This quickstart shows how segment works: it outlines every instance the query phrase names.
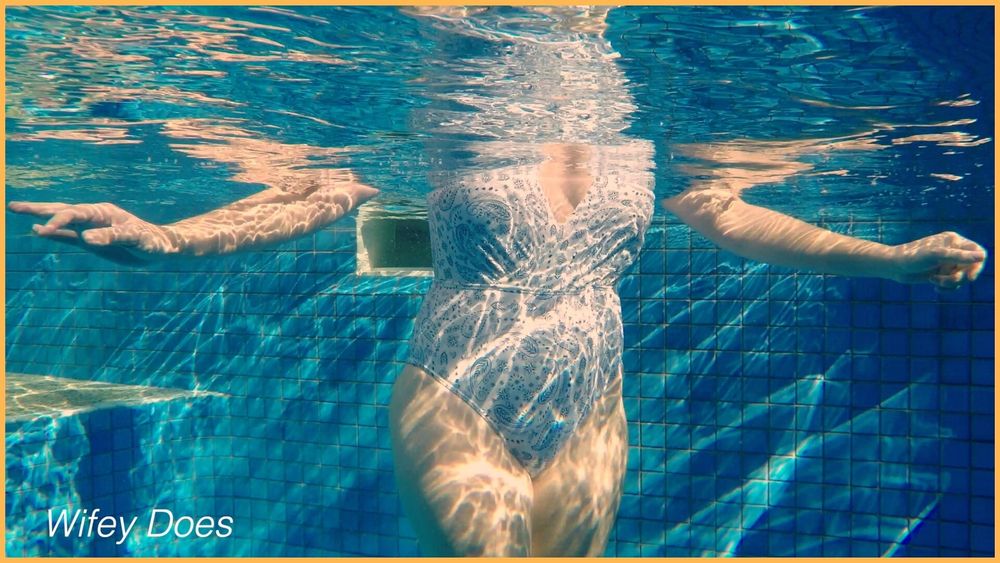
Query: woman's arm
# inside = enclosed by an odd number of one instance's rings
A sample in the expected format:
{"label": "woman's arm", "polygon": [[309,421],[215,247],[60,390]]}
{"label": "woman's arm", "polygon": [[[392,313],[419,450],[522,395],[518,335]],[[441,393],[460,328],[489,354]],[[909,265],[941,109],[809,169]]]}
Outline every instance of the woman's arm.
{"label": "woman's arm", "polygon": [[952,232],[940,233],[895,247],[842,235],[814,226],[780,213],[746,203],[733,191],[722,188],[692,189],[664,201],[663,205],[690,226],[721,247],[744,257],[777,265],[837,275],[882,277],[905,283],[929,282],[943,288],[956,288],[964,282],[975,280],[983,268],[987,253],[981,246]]}
{"label": "woman's arm", "polygon": [[203,256],[225,254],[264,247],[313,232],[345,215],[378,193],[376,189],[360,183],[351,171],[340,169],[330,169],[296,179],[296,185],[279,188],[273,187],[218,209],[170,224],[160,225],[147,222],[111,203],[85,204],[10,202],[9,209],[15,212],[52,217],[43,225],[34,225],[33,229],[36,234],[81,246],[111,260],[126,263],[140,263],[160,257],[175,255]]}
{"label": "woman's arm", "polygon": [[340,218],[377,194],[379,190],[358,182],[354,174],[346,170],[325,170],[321,178],[310,179],[290,190],[272,188],[208,213],[163,226],[176,252],[195,255],[222,254],[255,249],[311,233]]}

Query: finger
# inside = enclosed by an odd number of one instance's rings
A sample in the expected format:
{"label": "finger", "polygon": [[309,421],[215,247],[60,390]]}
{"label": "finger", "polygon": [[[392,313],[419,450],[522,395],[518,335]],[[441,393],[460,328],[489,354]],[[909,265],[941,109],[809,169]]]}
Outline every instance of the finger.
{"label": "finger", "polygon": [[940,287],[946,289],[955,289],[961,285],[965,277],[965,270],[960,269],[948,274],[931,275],[931,282]]}
{"label": "finger", "polygon": [[967,268],[966,273],[967,278],[971,281],[975,281],[979,276],[983,270],[985,266],[985,260],[980,262],[979,262],[972,265]]}
{"label": "finger", "polygon": [[64,203],[43,203],[33,202],[13,201],[8,204],[8,208],[12,211],[19,213],[23,213],[39,215],[52,215],[69,207],[71,205]]}
{"label": "finger", "polygon": [[41,235],[50,235],[65,226],[77,220],[78,215],[72,208],[68,208],[54,214],[47,223],[39,227],[36,232]]}
{"label": "finger", "polygon": [[963,237],[958,241],[956,241],[956,246],[966,250],[974,250],[985,251],[983,247],[979,244],[969,239]]}
{"label": "finger", "polygon": [[89,244],[97,246],[105,246],[113,243],[124,242],[129,242],[119,228],[115,227],[105,227],[85,230],[81,234],[84,241]]}
{"label": "finger", "polygon": [[77,239],[79,235],[77,232],[71,229],[66,229],[44,230],[44,226],[36,224],[32,226],[32,231],[41,236],[55,238],[68,238]]}
{"label": "finger", "polygon": [[985,260],[985,253],[982,249],[974,250],[965,250],[958,248],[937,248],[932,250],[932,254],[935,258],[948,261],[953,263],[962,265],[967,264],[971,264]]}
{"label": "finger", "polygon": [[964,270],[962,269],[950,267],[946,267],[938,270],[938,271],[931,274],[930,278],[936,281],[945,282],[955,281],[964,277]]}

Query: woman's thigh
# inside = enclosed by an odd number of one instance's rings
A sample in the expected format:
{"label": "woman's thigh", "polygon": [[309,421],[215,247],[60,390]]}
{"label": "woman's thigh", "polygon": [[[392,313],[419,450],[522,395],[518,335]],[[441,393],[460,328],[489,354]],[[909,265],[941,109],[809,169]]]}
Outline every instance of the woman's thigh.
{"label": "woman's thigh", "polygon": [[532,483],[527,473],[507,450],[505,444],[486,421],[460,398],[451,392],[423,370],[407,365],[394,385],[390,407],[390,422],[396,478],[403,506],[417,534],[421,550],[425,555],[448,556],[482,555],[489,556],[527,555],[530,548],[529,518],[532,501]]}
{"label": "woman's thigh", "polygon": [[550,464],[534,481],[534,494],[531,518],[532,556],[601,556],[604,550],[620,504],[628,452],[628,430],[621,394],[620,376],[609,387],[592,412]]}

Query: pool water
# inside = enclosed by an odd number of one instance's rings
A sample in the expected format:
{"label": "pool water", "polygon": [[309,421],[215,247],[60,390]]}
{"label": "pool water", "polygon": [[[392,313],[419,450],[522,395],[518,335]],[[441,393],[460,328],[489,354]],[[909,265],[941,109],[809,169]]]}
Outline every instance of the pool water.
{"label": "pool water", "polygon": [[[512,8],[439,15],[387,8],[139,7],[7,7],[6,200],[114,202],[151,222],[168,222],[210,210],[315,169],[348,168],[383,192],[373,205],[405,217],[422,217],[434,169],[477,169],[520,159],[523,148],[555,140],[602,144],[644,139],[653,149],[657,194],[665,197],[699,181],[739,187],[747,200],[841,232],[893,244],[952,229],[994,250],[993,7],[761,8],[628,7],[608,12],[601,56],[559,51],[572,16]],[[275,556],[416,555],[420,550],[396,496],[387,424],[388,398],[429,279],[418,275],[359,276],[355,216],[271,250],[215,259],[184,259],[132,269],[30,235],[31,219],[6,214],[6,389],[40,389],[49,395],[6,421],[7,555]],[[659,208],[639,259],[620,285],[625,333],[625,399],[631,446],[623,503],[606,554],[624,556],[753,555],[852,555],[969,556],[994,554],[994,270],[991,259],[978,282],[950,293],[870,279],[845,279],[761,265],[722,251]],[[155,508],[192,516],[233,517],[232,535],[107,538],[50,537],[47,511],[84,509],[147,521]],[[573,95],[555,96],[544,89],[557,65],[577,73]]]}

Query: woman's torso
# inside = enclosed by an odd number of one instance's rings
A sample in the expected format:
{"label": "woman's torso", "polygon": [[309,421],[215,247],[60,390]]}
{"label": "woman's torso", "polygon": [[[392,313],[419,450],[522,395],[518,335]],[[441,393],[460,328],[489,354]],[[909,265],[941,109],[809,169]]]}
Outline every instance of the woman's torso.
{"label": "woman's torso", "polygon": [[575,209],[562,223],[556,220],[540,180],[540,164],[528,164],[470,174],[443,176],[428,200],[435,277],[416,321],[409,361],[428,370],[491,422],[506,439],[514,455],[530,470],[541,466],[584,418],[612,378],[619,376],[622,346],[622,323],[615,285],[638,254],[653,211],[651,148],[639,142],[611,147],[591,147],[588,168],[589,185]]}

